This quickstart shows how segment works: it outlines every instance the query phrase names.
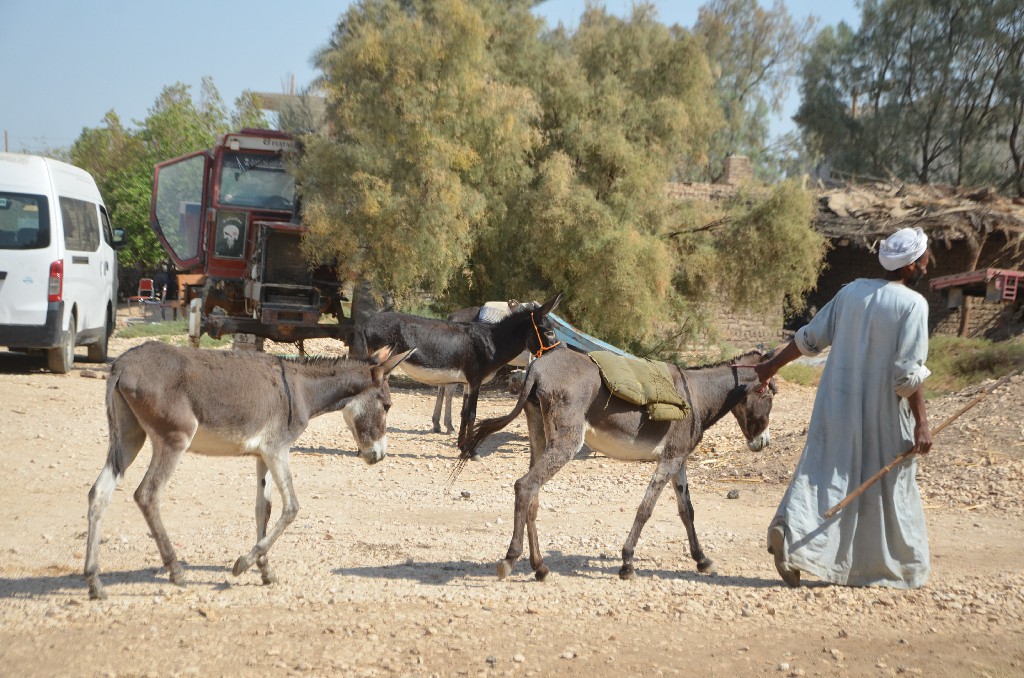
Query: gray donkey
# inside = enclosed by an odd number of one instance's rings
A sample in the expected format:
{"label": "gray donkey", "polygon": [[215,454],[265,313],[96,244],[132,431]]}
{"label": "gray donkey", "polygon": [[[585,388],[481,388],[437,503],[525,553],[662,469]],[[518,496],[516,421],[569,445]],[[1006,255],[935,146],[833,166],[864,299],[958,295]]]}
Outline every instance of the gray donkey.
{"label": "gray donkey", "polygon": [[[91,599],[105,598],[98,571],[101,518],[117,485],[149,437],[153,458],[134,496],[145,518],[173,583],[183,585],[183,571],[160,516],[159,501],[163,489],[185,451],[212,456],[251,456],[256,458],[256,544],[235,562],[232,572],[236,577],[257,563],[265,585],[277,581],[266,556],[270,548],[296,516],[299,507],[289,468],[289,449],[315,416],[340,410],[367,464],[380,462],[386,452],[386,416],[391,404],[388,376],[412,351],[391,355],[391,348],[383,348],[366,360],[335,358],[288,359],[265,354],[181,348],[150,341],[123,354],[113,363],[105,397],[110,439],[106,464],[89,492],[88,533],[84,573]],[[284,501],[281,517],[268,532],[272,492],[271,477]]]}
{"label": "gray donkey", "polygon": [[694,516],[686,478],[686,460],[709,427],[731,412],[753,451],[770,445],[769,418],[776,384],[760,384],[752,367],[762,358],[758,351],[747,353],[732,362],[692,369],[667,366],[676,390],[689,406],[690,414],[677,421],[656,421],[649,418],[644,408],[613,396],[603,381],[599,367],[586,355],[560,348],[531,363],[516,405],[508,415],[478,422],[466,442],[451,479],[457,475],[465,461],[488,436],[504,428],[525,408],[531,452],[529,472],[515,482],[515,503],[512,540],[505,558],[496,565],[499,579],[508,576],[523,550],[524,527],[528,533],[531,565],[537,580],[543,580],[550,571],[543,561],[535,526],[541,488],[586,444],[596,451],[623,461],[656,461],[654,472],[622,550],[621,579],[632,579],[635,575],[633,560],[635,546],[665,484],[672,478],[678,510],[687,533],[692,556],[701,572],[711,572],[714,566],[699,546],[693,522]]}

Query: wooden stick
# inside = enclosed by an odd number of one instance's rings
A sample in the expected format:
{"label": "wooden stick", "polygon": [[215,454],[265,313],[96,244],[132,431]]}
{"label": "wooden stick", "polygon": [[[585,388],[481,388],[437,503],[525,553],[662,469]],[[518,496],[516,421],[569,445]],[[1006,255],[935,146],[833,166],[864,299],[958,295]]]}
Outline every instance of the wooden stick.
{"label": "wooden stick", "polygon": [[[824,515],[826,519],[831,518],[862,494],[888,472],[912,455],[913,447],[898,456],[850,493],[836,505],[826,511]],[[948,418],[932,431],[933,437],[962,415],[980,402],[997,388],[1005,383],[1012,377],[1019,373],[1015,372],[1004,376]]]}

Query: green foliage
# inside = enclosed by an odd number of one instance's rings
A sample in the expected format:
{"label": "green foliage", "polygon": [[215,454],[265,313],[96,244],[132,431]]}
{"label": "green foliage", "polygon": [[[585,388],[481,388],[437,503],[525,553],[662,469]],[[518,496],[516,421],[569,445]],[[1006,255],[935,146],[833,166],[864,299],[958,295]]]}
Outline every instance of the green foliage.
{"label": "green foliage", "polygon": [[815,366],[799,363],[791,363],[778,370],[779,377],[786,381],[804,386],[816,387],[820,380],[823,368],[819,366]]}
{"label": "green foliage", "polygon": [[699,331],[706,330],[715,309],[730,308],[735,311],[770,313],[781,310],[792,314],[802,310],[804,296],[816,285],[828,242],[810,227],[813,210],[813,196],[793,179],[778,184],[768,195],[739,192],[719,210],[702,203],[684,205],[679,214],[681,228],[668,234],[674,248],[677,263],[674,286],[690,305],[683,317],[690,320],[661,350],[680,350],[670,344],[688,341]]}
{"label": "green foliage", "polygon": [[[141,338],[154,339],[162,342],[180,346],[190,345],[190,340],[188,336],[187,320],[175,320],[150,323],[138,323],[126,326],[116,331],[115,336],[122,339],[136,339]],[[200,338],[200,348],[219,348],[233,342],[233,335],[225,335],[218,339],[203,334]]]}
{"label": "green foliage", "polygon": [[676,293],[677,251],[662,235],[675,222],[677,207],[666,197],[665,182],[684,163],[702,162],[707,156],[707,140],[718,116],[713,104],[711,72],[700,42],[687,32],[659,24],[652,5],[639,3],[627,21],[610,15],[598,6],[588,7],[575,34],[547,31],[529,11],[530,3],[489,0],[447,0],[440,2],[367,0],[349,7],[328,47],[318,57],[329,102],[330,137],[305,137],[306,152],[297,171],[304,198],[304,218],[311,229],[304,246],[314,260],[337,258],[349,278],[363,277],[405,299],[422,290],[437,298],[440,309],[471,305],[485,299],[542,299],[559,289],[567,294],[560,311],[581,328],[628,347],[654,341],[664,323],[685,323],[699,309]]}
{"label": "green foliage", "polygon": [[[735,205],[730,210],[732,218],[715,244],[720,255],[716,275],[719,287],[737,308],[758,312],[769,312],[778,305],[780,295],[788,300],[799,299],[815,287],[828,243],[825,237],[809,228],[813,213],[813,195],[801,188],[796,180],[788,180],[777,185],[766,198],[755,203],[749,209]],[[803,309],[799,306],[787,310],[798,311]]]}
{"label": "green foliage", "polygon": [[872,0],[862,3],[861,27],[855,32],[844,25],[820,33],[803,68],[801,91],[803,100],[796,118],[808,143],[820,158],[828,158],[838,170],[874,176],[894,175],[919,183],[989,184],[1024,196],[1024,137],[1019,133],[1024,117],[1024,6],[1014,0]]}
{"label": "green foliage", "polygon": [[116,335],[120,338],[128,339],[148,337],[156,337],[187,334],[188,329],[186,320],[175,320],[150,323],[137,323],[125,326],[117,331]]}
{"label": "green foliage", "polygon": [[937,335],[930,338],[927,366],[934,373],[924,382],[928,393],[932,394],[956,391],[986,379],[998,378],[1024,369],[1024,342],[1020,338],[1010,341],[993,342],[985,339],[971,339],[945,335]]}
{"label": "green foliage", "polygon": [[204,77],[198,102],[193,101],[190,87],[180,83],[164,88],[137,129],[126,128],[114,110],[107,113],[100,127],[86,128],[72,146],[70,153],[72,163],[87,169],[95,177],[115,227],[125,229],[127,246],[119,252],[119,262],[127,269],[154,270],[167,256],[149,225],[150,205],[154,166],[159,162],[212,146],[219,136],[230,131],[236,126],[265,127],[265,122],[252,93],[243,93],[236,102],[236,110],[230,117],[211,79]]}
{"label": "green foliage", "polygon": [[[304,218],[310,229],[305,252],[316,262],[335,257],[344,265],[346,277],[367,279],[403,298],[420,289],[442,290],[461,272],[472,249],[475,232],[501,213],[505,196],[530,177],[525,163],[538,138],[529,121],[538,114],[531,94],[523,88],[497,78],[493,55],[488,48],[490,32],[478,7],[462,0],[400,3],[390,0],[372,0],[349,7],[329,47],[319,55],[335,133],[329,140],[309,134],[297,176],[304,190]],[[518,14],[529,15],[524,4]]]}

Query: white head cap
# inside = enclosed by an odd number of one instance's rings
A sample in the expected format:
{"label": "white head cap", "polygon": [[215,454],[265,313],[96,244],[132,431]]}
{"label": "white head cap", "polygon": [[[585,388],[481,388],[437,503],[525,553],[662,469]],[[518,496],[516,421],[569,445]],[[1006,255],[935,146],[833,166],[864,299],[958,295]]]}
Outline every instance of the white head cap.
{"label": "white head cap", "polygon": [[886,270],[891,271],[899,269],[912,263],[924,254],[928,245],[928,238],[920,227],[908,227],[899,230],[883,241],[879,248],[879,261]]}

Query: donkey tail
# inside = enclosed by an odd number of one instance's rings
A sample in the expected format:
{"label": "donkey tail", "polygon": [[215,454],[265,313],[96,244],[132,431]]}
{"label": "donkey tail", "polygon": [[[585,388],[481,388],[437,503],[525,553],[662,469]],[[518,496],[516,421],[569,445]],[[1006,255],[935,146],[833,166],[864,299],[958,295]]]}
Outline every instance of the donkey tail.
{"label": "donkey tail", "polygon": [[122,423],[127,415],[134,419],[134,415],[119,388],[120,374],[114,365],[107,386],[105,401],[109,435],[108,457],[106,463],[106,467],[112,470],[116,479],[122,478],[131,461],[127,457],[122,436]]}
{"label": "donkey tail", "polygon": [[503,429],[513,421],[522,411],[528,398],[531,394],[536,381],[532,370],[533,362],[528,367],[526,376],[517,401],[511,412],[505,416],[488,419],[475,423],[466,439],[463,450],[460,455],[460,459],[467,459],[474,455],[479,445],[491,435]]}
{"label": "donkey tail", "polygon": [[469,432],[459,456],[446,484],[447,490],[451,487],[479,446],[486,438],[507,426],[520,414],[524,407],[527,399],[532,392],[536,381],[532,368],[534,363],[532,361],[527,368],[527,372],[517,402],[510,413],[502,417],[492,418],[477,422]]}

